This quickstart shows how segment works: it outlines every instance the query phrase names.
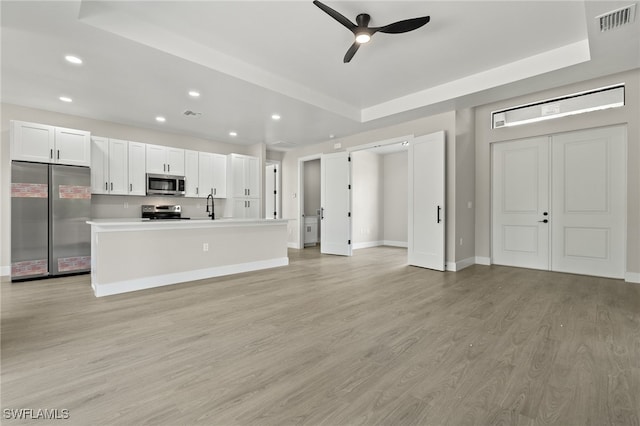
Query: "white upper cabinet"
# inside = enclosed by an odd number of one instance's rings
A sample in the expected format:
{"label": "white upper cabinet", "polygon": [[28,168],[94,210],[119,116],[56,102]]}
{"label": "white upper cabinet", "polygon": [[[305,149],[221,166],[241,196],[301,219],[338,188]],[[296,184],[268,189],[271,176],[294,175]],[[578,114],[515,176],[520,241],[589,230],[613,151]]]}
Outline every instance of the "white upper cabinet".
{"label": "white upper cabinet", "polygon": [[11,121],[11,158],[15,160],[84,166],[90,167],[91,163],[91,147],[90,132],[19,121]]}
{"label": "white upper cabinet", "polygon": [[146,144],[146,172],[149,173],[162,174],[177,175],[181,176],[185,174],[185,151],[182,149],[156,145]]}
{"label": "white upper cabinet", "polygon": [[129,195],[138,195],[142,196],[146,195],[146,146],[144,143],[129,141],[128,146],[128,172],[129,186],[128,191]]}
{"label": "white upper cabinet", "polygon": [[92,136],[91,163],[91,192],[94,194],[109,194],[109,143],[108,138]]}
{"label": "white upper cabinet", "polygon": [[61,164],[83,166],[89,167],[91,162],[91,156],[90,151],[91,147],[90,136],[90,132],[78,130],[56,127],[55,130],[55,153],[56,155],[55,162]]}
{"label": "white upper cabinet", "polygon": [[199,197],[199,154],[197,151],[185,150],[185,188],[185,197]]}
{"label": "white upper cabinet", "polygon": [[128,181],[128,142],[123,140],[111,139],[92,136],[91,165],[91,181],[92,193],[99,194],[127,195],[129,193],[127,185]]}
{"label": "white upper cabinet", "polygon": [[216,198],[226,198],[226,155],[204,152],[199,152],[199,196],[204,198],[211,194]]}
{"label": "white upper cabinet", "polygon": [[230,154],[229,168],[230,167],[229,173],[232,196],[246,198],[260,198],[259,181],[259,163],[258,158],[244,155],[234,154]]}
{"label": "white upper cabinet", "polygon": [[212,154],[213,156],[212,162],[213,168],[213,196],[216,198],[227,198],[227,160],[226,155],[218,154]]}
{"label": "white upper cabinet", "polygon": [[115,195],[128,195],[128,142],[123,140],[113,139],[109,139],[109,193]]}

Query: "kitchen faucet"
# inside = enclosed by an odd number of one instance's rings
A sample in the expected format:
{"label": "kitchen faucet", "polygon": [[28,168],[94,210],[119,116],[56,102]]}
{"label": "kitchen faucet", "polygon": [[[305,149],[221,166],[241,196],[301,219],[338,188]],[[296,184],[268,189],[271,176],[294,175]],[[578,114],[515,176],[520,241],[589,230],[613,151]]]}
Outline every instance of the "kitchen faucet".
{"label": "kitchen faucet", "polygon": [[[209,218],[210,216],[212,220],[215,220],[214,205],[214,199],[212,193],[208,194],[206,204],[206,213],[207,211]],[[211,198],[211,210],[209,210],[209,198]]]}

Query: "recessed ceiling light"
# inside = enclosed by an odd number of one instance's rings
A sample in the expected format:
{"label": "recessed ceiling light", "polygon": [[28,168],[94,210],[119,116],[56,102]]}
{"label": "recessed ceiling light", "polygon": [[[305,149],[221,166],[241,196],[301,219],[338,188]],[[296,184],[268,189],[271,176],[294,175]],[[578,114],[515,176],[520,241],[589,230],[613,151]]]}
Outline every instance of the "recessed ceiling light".
{"label": "recessed ceiling light", "polygon": [[194,97],[196,98],[200,96],[200,93],[198,91],[192,90],[188,92],[189,96]]}
{"label": "recessed ceiling light", "polygon": [[233,131],[230,131],[229,133],[229,137],[230,136],[234,137],[237,136],[237,132]]}
{"label": "recessed ceiling light", "polygon": [[78,57],[71,55],[66,55],[64,59],[73,64],[79,65],[83,63],[82,59],[81,59]]}
{"label": "recessed ceiling light", "polygon": [[274,120],[280,120],[281,116],[278,114],[274,114],[270,117]]}
{"label": "recessed ceiling light", "polygon": [[155,118],[157,122],[165,122],[166,120],[166,118],[162,116],[158,116]]}
{"label": "recessed ceiling light", "polygon": [[69,97],[65,96],[61,96],[60,95],[59,100],[64,102],[71,103],[72,101],[73,100]]}

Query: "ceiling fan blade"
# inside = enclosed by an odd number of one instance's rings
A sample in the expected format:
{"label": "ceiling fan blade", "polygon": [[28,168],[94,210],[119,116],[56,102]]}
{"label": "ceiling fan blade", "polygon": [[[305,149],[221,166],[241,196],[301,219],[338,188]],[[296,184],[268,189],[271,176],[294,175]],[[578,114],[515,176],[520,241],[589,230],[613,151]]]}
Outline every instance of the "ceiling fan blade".
{"label": "ceiling fan blade", "polygon": [[429,15],[424,17],[414,18],[400,21],[381,27],[375,28],[375,31],[386,33],[394,34],[403,33],[415,30],[427,24],[430,20]]}
{"label": "ceiling fan blade", "polygon": [[353,57],[359,48],[360,47],[360,43],[356,42],[354,42],[351,46],[346,53],[344,57],[343,62],[346,63],[350,62]]}
{"label": "ceiling fan blade", "polygon": [[357,26],[353,23],[347,18],[338,12],[326,5],[317,0],[314,0],[313,3],[322,10],[326,13],[344,26],[348,29],[353,32]]}

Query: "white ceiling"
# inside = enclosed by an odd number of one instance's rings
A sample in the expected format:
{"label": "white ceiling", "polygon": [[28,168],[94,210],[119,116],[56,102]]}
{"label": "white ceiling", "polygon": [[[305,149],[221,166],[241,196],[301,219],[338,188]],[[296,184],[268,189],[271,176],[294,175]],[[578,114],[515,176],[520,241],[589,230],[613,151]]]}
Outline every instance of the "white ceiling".
{"label": "white ceiling", "polygon": [[[406,34],[376,34],[347,65],[341,61],[354,36],[308,0],[270,1],[235,1],[74,1],[62,2],[2,1],[2,102],[17,104],[232,143],[278,143],[305,145],[328,140],[330,134],[340,137],[452,109],[468,107],[589,78],[640,67],[640,18],[628,27],[600,34],[595,15],[628,5],[634,1],[323,1],[353,21],[358,13],[370,13],[372,26],[381,26],[398,20],[428,15],[432,18],[426,26]],[[75,54],[85,61],[80,67],[64,62],[65,54]],[[200,99],[191,99],[186,92],[193,89],[201,91]],[[203,113],[197,118],[183,116],[185,109]],[[57,100],[62,94],[74,98],[70,105]],[[156,123],[156,115],[166,116],[166,123]],[[271,120],[272,113],[281,114],[281,121]],[[232,130],[239,134],[236,138],[227,134]]]}

